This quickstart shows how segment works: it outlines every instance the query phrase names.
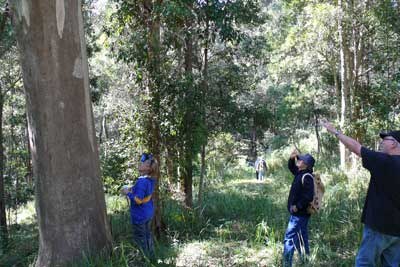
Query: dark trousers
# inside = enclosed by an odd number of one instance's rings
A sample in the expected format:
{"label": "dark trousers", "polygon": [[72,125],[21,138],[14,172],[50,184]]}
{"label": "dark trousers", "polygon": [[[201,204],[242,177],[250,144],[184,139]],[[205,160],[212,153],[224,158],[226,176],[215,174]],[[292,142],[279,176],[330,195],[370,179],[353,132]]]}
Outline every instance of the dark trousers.
{"label": "dark trousers", "polygon": [[151,231],[151,220],[152,222],[151,218],[150,220],[142,224],[133,224],[133,237],[134,241],[143,252],[146,257],[150,258],[154,258],[154,248],[153,239]]}

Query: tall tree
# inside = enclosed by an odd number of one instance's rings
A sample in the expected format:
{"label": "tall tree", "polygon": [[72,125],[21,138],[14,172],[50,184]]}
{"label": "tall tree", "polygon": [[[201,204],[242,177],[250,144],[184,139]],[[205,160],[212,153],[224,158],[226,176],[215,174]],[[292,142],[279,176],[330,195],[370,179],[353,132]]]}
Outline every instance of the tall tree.
{"label": "tall tree", "polygon": [[97,145],[95,136],[89,88],[86,50],[80,1],[21,0],[12,2],[13,17],[18,45],[20,49],[24,84],[26,90],[28,125],[35,183],[36,207],[39,230],[39,253],[35,266],[62,266],[73,260],[77,260],[88,254],[95,253],[108,249],[111,244],[111,236],[106,213],[105,200],[101,181]]}
{"label": "tall tree", "polygon": [[[118,30],[121,37],[119,41],[119,58],[127,62],[136,63],[136,69],[132,71],[132,76],[136,76],[136,82],[141,91],[140,98],[141,112],[139,116],[140,126],[140,134],[143,149],[153,153],[154,157],[160,162],[161,147],[160,118],[160,106],[162,86],[162,81],[161,70],[162,66],[161,47],[161,15],[160,13],[163,0],[143,0],[130,2],[126,1],[116,0],[119,4],[116,11],[117,19],[113,25]],[[158,181],[153,198],[154,198],[156,207],[154,220],[156,231],[156,235],[159,235],[162,229],[161,214],[161,207],[159,201],[159,186],[161,178],[160,171],[158,171]]]}
{"label": "tall tree", "polygon": [[[143,16],[143,20],[147,28],[148,33],[147,38],[147,52],[148,66],[146,75],[145,85],[148,96],[147,100],[144,105],[148,105],[149,109],[144,119],[145,123],[145,131],[148,137],[144,139],[146,148],[153,153],[158,162],[160,163],[161,145],[160,120],[159,116],[160,110],[160,101],[161,79],[160,70],[161,66],[160,55],[160,40],[161,36],[160,34],[161,26],[160,17],[158,14],[160,8],[163,1],[161,0],[144,0],[142,4]],[[157,180],[158,180],[153,197],[155,202],[155,210],[154,223],[156,232],[155,232],[158,237],[161,235],[162,230],[161,209],[159,193],[160,187],[160,181],[161,177],[160,173],[160,169],[157,170]]]}
{"label": "tall tree", "polygon": [[[338,32],[339,36],[340,58],[340,85],[341,90],[340,113],[340,125],[341,129],[345,128],[348,110],[350,109],[349,104],[349,83],[348,76],[349,70],[348,59],[349,55],[348,50],[348,39],[346,23],[345,16],[345,4],[342,0],[338,0],[338,7],[339,11],[338,18]],[[340,164],[342,169],[346,168],[345,167],[346,159],[346,151],[344,145],[339,141],[340,155]]]}
{"label": "tall tree", "polygon": [[[0,240],[2,245],[6,244],[8,234],[7,231],[7,220],[6,216],[5,195],[4,175],[5,163],[4,157],[3,134],[3,113],[5,98],[5,96],[8,90],[4,87],[6,86],[5,81],[0,74]],[[9,25],[8,21],[9,15],[9,11],[8,2],[0,1],[0,6],[5,6],[4,11],[0,16],[0,61],[3,56],[12,45],[12,38],[6,33],[10,32],[7,26]],[[3,72],[7,71],[2,66]]]}

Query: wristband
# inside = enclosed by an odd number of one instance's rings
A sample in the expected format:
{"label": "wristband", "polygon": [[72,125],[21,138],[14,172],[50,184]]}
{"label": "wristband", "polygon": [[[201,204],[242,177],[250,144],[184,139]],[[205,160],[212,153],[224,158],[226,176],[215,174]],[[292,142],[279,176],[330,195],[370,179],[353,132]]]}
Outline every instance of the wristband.
{"label": "wristband", "polygon": [[338,137],[340,133],[337,129],[334,133],[335,136]]}

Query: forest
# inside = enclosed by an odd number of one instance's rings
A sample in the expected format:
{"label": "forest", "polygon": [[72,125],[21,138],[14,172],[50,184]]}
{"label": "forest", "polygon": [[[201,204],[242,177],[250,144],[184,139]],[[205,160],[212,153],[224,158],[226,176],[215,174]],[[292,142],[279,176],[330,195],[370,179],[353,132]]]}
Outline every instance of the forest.
{"label": "forest", "polygon": [[[303,247],[294,253],[293,266],[354,266],[363,236],[364,223],[361,219],[372,179],[364,160],[365,148],[382,152],[382,143],[396,150],[396,135],[389,139],[379,133],[400,130],[400,0],[76,0],[0,0],[0,266],[21,267],[80,266],[244,266],[286,266],[283,260],[284,241],[292,206],[288,207],[288,198],[295,180],[287,162],[295,149],[300,155],[311,154],[315,160],[314,172],[320,174],[325,190],[320,211],[309,216],[308,233],[309,251],[305,261]],[[121,188],[134,186],[142,174],[143,153],[151,153],[151,160],[159,165],[153,171],[157,181],[150,200],[155,209],[150,224],[154,242],[154,257],[149,257],[134,243],[130,209],[134,201],[122,193]],[[265,161],[265,175],[262,179],[255,174],[261,158]],[[400,224],[399,217],[388,215],[380,219]],[[349,137],[364,148],[345,145]],[[398,195],[389,199],[397,202],[397,213],[400,209]],[[323,124],[322,120],[328,120],[335,131]],[[400,232],[394,235],[400,249]],[[399,178],[390,190],[400,185]],[[400,266],[399,258],[392,266]]]}

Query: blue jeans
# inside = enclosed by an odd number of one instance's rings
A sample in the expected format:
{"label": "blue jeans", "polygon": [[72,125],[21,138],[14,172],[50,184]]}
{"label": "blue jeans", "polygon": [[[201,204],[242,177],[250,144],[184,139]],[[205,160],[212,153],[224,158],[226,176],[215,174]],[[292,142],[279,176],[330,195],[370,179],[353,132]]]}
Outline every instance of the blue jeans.
{"label": "blue jeans", "polygon": [[362,241],[356,258],[355,267],[370,267],[377,266],[380,259],[382,267],[400,267],[400,237],[383,234],[373,230],[366,225],[364,227]]}
{"label": "blue jeans", "polygon": [[142,224],[133,224],[133,237],[134,241],[142,251],[147,258],[154,258],[154,249],[153,238],[151,232],[151,220],[152,222],[151,218],[150,220]]}
{"label": "blue jeans", "polygon": [[283,262],[283,266],[292,266],[292,261],[295,249],[300,255],[309,254],[308,230],[307,229],[309,218],[308,216],[299,216],[291,215],[289,221],[287,229],[285,234],[284,241]]}

